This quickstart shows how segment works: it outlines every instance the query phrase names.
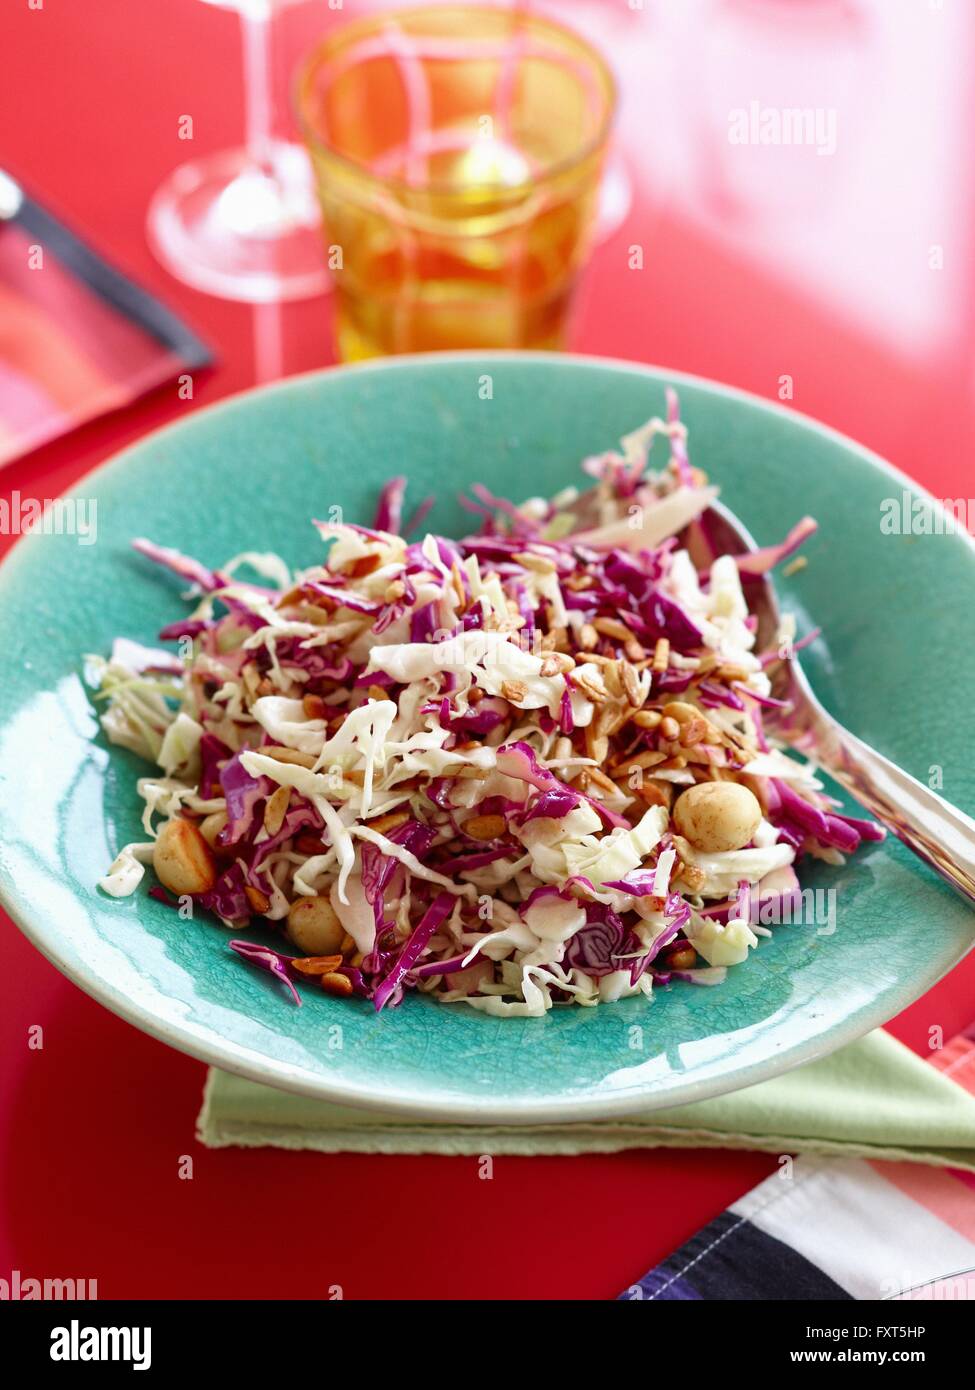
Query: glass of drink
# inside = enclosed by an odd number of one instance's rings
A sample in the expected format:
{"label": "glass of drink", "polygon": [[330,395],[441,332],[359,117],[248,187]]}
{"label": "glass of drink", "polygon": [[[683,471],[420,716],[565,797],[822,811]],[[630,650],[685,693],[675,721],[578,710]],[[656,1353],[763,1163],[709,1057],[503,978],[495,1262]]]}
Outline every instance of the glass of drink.
{"label": "glass of drink", "polygon": [[297,107],[316,174],[336,303],[338,350],[345,361],[392,353],[465,348],[562,348],[571,296],[589,246],[615,97],[614,81],[603,59],[579,36],[554,22],[514,9],[441,6],[381,14],[338,30],[311,54],[298,78]]}

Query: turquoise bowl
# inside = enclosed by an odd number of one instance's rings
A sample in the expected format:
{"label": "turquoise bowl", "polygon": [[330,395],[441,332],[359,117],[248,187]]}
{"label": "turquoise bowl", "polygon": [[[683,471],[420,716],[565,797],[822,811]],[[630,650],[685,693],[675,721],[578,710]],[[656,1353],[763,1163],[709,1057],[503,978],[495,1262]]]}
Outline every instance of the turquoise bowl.
{"label": "turquoise bowl", "polygon": [[304,1007],[294,1008],[276,982],[238,961],[216,921],[185,921],[141,890],[131,899],[109,900],[94,887],[121,844],[141,837],[135,779],[146,765],[103,741],[81,675],[82,653],[105,653],[118,633],[153,644],[159,627],[184,611],[175,583],[128,548],[135,534],[183,549],[212,566],[247,548],[279,551],[293,566],[314,563],[322,552],[309,518],[340,505],[347,519],[370,520],[380,484],[393,472],[408,474],[412,499],[437,494],[431,525],[450,534],[467,528],[455,496],[476,479],[512,498],[549,494],[578,478],[577,464],[663,408],[666,383],[679,387],[692,453],[761,544],[775,541],[806,511],[822,525],[807,547],[808,568],[779,583],[784,603],[825,633],[802,657],[817,694],[842,721],[922,780],[941,777],[946,797],[975,813],[975,702],[957,697],[975,684],[975,644],[964,642],[975,583],[975,547],[963,536],[884,535],[880,523],[883,500],[917,489],[877,457],[814,422],[722,386],[636,365],[549,355],[456,354],[402,359],[317,373],[233,398],[146,438],[85,479],[75,495],[97,501],[97,542],[86,546],[70,535],[28,536],[0,570],[0,637],[5,660],[0,695],[0,898],[16,922],[61,971],[118,1015],[176,1048],[252,1079],[311,1096],[425,1117],[503,1123],[591,1120],[694,1101],[761,1081],[849,1042],[908,1006],[969,951],[975,920],[963,903],[895,841],[867,848],[842,868],[813,864],[802,874],[805,887],[835,890],[835,930],[784,924],[718,989],[675,983],[655,995],[591,1009],[555,1009],[542,1019],[500,1020],[419,997],[377,1016],[368,1003],[304,991]]}

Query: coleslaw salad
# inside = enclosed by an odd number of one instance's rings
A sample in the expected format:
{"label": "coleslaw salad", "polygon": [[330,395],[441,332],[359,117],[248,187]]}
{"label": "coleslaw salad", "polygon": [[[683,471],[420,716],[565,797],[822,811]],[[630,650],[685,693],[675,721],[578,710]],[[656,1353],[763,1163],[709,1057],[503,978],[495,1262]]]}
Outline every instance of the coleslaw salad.
{"label": "coleslaw salad", "polygon": [[[145,838],[123,848],[99,886],[118,897],[138,890],[150,863],[160,883],[150,891],[173,905],[207,910],[236,934],[230,945],[245,961],[270,971],[300,1004],[299,984],[394,1007],[412,990],[498,1016],[540,1016],[554,1006],[594,1006],[678,980],[714,985],[745,958],[800,889],[795,867],[807,855],[838,863],[881,827],[843,815],[825,795],[814,766],[783,750],[768,671],[795,650],[795,622],[786,616],[771,648],[759,652],[748,584],[791,555],[816,526],[804,517],[780,546],[739,557],[707,553],[707,510],[717,491],[691,462],[674,392],[667,411],[582,466],[592,485],[515,505],[476,484],[465,504],[478,518],[478,530],[460,541],[421,532],[426,502],[404,523],[405,478],[386,484],[370,528],[337,519],[315,522],[324,546],[322,564],[294,575],[279,557],[248,551],[214,572],[170,548],[139,539],[135,548],[189,585],[192,609],[161,632],[173,652],[119,639],[109,659],[87,658],[106,735],[159,769],[139,779]],[[236,938],[258,920],[282,930],[280,951]]]}

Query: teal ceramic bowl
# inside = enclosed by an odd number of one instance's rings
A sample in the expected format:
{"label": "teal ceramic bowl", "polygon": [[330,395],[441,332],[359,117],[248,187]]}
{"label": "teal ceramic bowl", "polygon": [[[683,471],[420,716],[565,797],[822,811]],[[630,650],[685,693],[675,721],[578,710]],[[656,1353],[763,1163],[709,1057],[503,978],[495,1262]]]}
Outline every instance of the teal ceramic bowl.
{"label": "teal ceramic bowl", "polygon": [[663,409],[665,383],[678,385],[694,458],[762,544],[777,540],[804,511],[818,516],[822,527],[806,548],[810,567],[779,584],[783,601],[826,633],[802,658],[819,697],[850,727],[923,781],[940,774],[946,797],[975,813],[975,703],[956,694],[975,685],[975,646],[962,642],[975,586],[975,547],[960,536],[896,536],[881,532],[881,505],[912,486],[881,460],[816,423],[723,387],[634,365],[557,356],[460,354],[397,360],[314,374],[229,400],[147,438],[84,480],[76,495],[97,500],[97,543],[84,546],[68,535],[27,537],[0,571],[0,896],[15,921],[61,971],[114,1012],[175,1048],[252,1079],[307,1095],[427,1117],[502,1123],[590,1120],[698,1100],[754,1083],[826,1053],[890,1018],[924,992],[971,948],[975,917],[897,842],[867,848],[844,867],[810,866],[803,884],[835,891],[835,931],[784,925],[717,989],[674,983],[647,1000],[553,1010],[543,1019],[501,1020],[416,997],[378,1017],[366,1002],[333,999],[308,989],[298,1010],[274,981],[237,960],[215,920],[184,921],[145,894],[112,901],[94,887],[121,844],[141,837],[135,779],[145,765],[102,740],[80,673],[82,652],[106,652],[117,634],[152,643],[160,626],[185,611],[173,581],[128,549],[134,534],[181,548],[212,566],[247,548],[269,549],[304,567],[321,555],[309,518],[339,504],[348,519],[370,520],[380,484],[394,471],[409,474],[412,498],[437,494],[431,525],[450,534],[468,529],[455,495],[476,479],[513,498],[552,493],[577,478],[577,462]]}

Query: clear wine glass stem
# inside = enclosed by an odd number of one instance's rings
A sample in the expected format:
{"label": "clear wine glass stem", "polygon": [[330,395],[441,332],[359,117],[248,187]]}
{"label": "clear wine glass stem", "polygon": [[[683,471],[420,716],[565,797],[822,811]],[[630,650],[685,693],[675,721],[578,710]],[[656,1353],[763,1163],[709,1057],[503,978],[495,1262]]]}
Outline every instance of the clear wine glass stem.
{"label": "clear wine glass stem", "polygon": [[241,147],[205,154],[175,169],[152,198],[146,223],[151,246],[164,265],[176,276],[201,291],[259,305],[321,295],[328,287],[319,216],[307,157],[299,146],[281,135],[275,107],[274,63],[278,40],[272,29],[283,0],[206,0],[238,14],[241,37],[245,135]]}
{"label": "clear wine glass stem", "polygon": [[271,36],[272,6],[265,0],[247,0],[240,11],[242,34],[245,102],[245,146],[255,164],[269,177],[275,177],[273,154],[273,58]]}

